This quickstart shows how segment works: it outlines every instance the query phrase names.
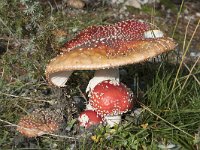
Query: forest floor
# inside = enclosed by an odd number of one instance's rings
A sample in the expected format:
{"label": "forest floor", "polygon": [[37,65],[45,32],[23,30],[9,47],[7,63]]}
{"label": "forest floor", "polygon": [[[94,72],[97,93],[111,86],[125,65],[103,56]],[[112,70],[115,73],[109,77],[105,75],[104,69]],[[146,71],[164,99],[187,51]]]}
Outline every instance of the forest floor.
{"label": "forest floor", "polygon": [[[124,8],[123,3],[117,4],[108,3],[104,1],[98,1],[94,4],[89,3],[83,8],[78,9],[69,7],[63,5],[64,1],[32,1],[22,0],[19,2],[12,0],[9,1],[3,0],[0,3],[0,87],[0,149],[109,149],[200,149],[200,64],[200,26],[200,2],[194,1],[187,1],[182,4],[175,4],[168,0],[155,4],[150,4],[142,5],[142,9],[137,9],[131,6]],[[46,66],[51,59],[59,54],[59,48],[68,40],[74,37],[78,32],[87,27],[93,25],[101,25],[112,24],[119,21],[129,19],[140,19],[154,24],[168,36],[173,38],[177,42],[177,47],[173,51],[142,63],[120,67],[121,77],[121,81],[131,88],[137,97],[137,103],[132,111],[123,116],[123,120],[121,124],[112,128],[101,126],[92,128],[88,130],[79,127],[77,120],[79,114],[85,107],[85,101],[88,99],[85,90],[89,81],[93,75],[94,71],[75,71],[64,88],[58,88],[48,84],[45,75],[45,70]],[[60,130],[53,134],[47,134],[34,138],[28,138],[23,136],[16,130],[16,126],[21,118],[37,109],[41,109],[60,110],[64,119],[60,125]]]}

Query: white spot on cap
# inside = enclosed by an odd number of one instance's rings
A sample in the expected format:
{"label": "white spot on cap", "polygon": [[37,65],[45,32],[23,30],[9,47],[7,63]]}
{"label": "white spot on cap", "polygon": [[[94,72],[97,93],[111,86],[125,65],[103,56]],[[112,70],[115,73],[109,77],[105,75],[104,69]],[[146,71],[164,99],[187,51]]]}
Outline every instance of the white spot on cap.
{"label": "white spot on cap", "polygon": [[160,38],[164,36],[163,32],[159,30],[151,30],[144,32],[144,37],[147,38]]}

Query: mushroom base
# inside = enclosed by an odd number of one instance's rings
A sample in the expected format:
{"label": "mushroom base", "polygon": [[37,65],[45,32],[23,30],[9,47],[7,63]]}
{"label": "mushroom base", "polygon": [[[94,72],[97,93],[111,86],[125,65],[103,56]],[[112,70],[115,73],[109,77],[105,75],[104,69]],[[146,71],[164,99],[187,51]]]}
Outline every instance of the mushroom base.
{"label": "mushroom base", "polygon": [[121,121],[121,115],[116,115],[114,116],[105,116],[105,118],[104,118],[107,124],[111,127],[115,126],[115,125],[120,123]]}

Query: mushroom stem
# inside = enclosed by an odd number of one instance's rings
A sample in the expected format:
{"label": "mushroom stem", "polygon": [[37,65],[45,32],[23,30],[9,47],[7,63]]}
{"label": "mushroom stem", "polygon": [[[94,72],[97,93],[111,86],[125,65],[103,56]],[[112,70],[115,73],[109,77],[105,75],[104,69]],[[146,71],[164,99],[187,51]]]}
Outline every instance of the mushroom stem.
{"label": "mushroom stem", "polygon": [[120,123],[121,121],[121,115],[115,115],[113,116],[105,116],[105,118],[104,118],[107,124],[111,127],[113,127],[115,125]]}
{"label": "mushroom stem", "polygon": [[92,107],[90,103],[89,102],[86,106],[86,110],[94,110],[94,108]]}
{"label": "mushroom stem", "polygon": [[117,68],[111,68],[109,69],[105,69],[97,70],[94,75],[94,77],[90,80],[88,85],[86,89],[86,94],[88,91],[90,95],[90,91],[99,83],[105,80],[115,80],[119,81],[119,69]]}

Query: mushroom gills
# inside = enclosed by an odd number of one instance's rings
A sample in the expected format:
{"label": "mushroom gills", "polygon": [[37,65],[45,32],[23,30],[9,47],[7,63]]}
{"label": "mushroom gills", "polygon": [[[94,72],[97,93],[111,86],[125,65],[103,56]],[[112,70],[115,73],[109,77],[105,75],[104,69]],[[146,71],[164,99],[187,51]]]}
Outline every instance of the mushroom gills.
{"label": "mushroom gills", "polygon": [[74,71],[60,71],[50,74],[50,76],[49,77],[51,82],[55,85],[59,87],[64,87],[65,85],[65,84],[69,78],[70,76],[73,72]]}

